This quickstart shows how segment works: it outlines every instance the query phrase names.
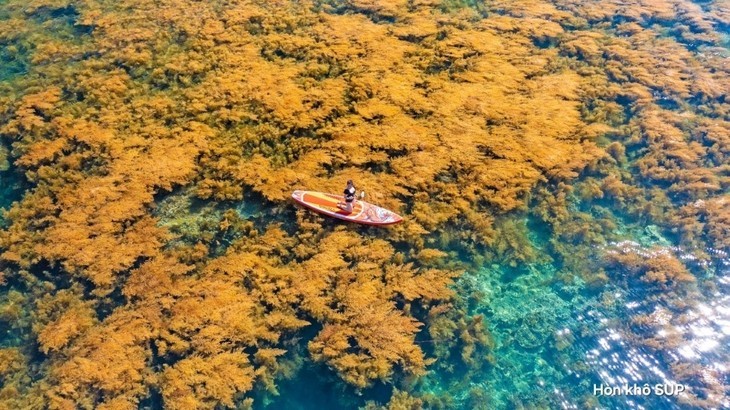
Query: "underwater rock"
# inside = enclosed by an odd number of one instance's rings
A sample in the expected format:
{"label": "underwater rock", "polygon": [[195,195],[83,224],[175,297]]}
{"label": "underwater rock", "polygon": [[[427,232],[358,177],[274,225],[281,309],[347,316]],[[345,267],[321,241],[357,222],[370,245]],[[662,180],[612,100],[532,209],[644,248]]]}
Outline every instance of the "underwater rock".
{"label": "underwater rock", "polygon": [[645,229],[645,233],[654,241],[660,245],[667,246],[671,245],[671,242],[664,237],[660,232],[658,226],[651,224],[653,225],[647,225]]}
{"label": "underwater rock", "polygon": [[497,334],[500,345],[513,342],[525,349],[530,350],[545,346],[551,339],[556,330],[565,326],[572,316],[572,306],[555,293],[549,289],[516,289],[512,288],[500,297],[497,301],[493,300],[493,305],[489,307],[493,312],[492,320],[496,329],[505,329]]}

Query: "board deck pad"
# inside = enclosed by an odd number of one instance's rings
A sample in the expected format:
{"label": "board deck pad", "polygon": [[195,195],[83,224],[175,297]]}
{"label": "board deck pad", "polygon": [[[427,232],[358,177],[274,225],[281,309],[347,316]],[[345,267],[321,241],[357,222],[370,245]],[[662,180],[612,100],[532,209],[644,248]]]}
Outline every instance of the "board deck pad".
{"label": "board deck pad", "polygon": [[349,213],[337,207],[337,202],[344,202],[344,196],[312,191],[304,191],[298,190],[293,192],[292,198],[300,204],[317,212],[340,219],[357,223],[372,225],[389,225],[401,222],[402,218],[398,215],[388,210],[361,200],[355,200],[352,211]]}

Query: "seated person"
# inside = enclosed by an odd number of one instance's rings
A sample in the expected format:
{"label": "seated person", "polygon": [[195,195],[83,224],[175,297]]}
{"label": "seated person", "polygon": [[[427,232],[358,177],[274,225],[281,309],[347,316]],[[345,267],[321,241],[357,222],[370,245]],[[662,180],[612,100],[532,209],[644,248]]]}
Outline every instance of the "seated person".
{"label": "seated person", "polygon": [[355,199],[356,188],[355,188],[352,180],[347,180],[347,186],[344,191],[345,202],[339,202],[337,205],[339,208],[351,214],[353,208],[353,204]]}

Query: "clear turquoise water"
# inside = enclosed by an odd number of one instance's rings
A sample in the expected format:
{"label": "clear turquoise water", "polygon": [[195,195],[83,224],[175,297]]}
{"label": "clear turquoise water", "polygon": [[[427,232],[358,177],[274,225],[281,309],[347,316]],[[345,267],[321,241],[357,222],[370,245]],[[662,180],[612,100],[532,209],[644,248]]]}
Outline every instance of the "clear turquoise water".
{"label": "clear turquoise water", "polygon": [[[635,280],[629,280],[620,272],[612,272],[611,284],[594,289],[577,279],[567,283],[557,278],[559,267],[553,264],[536,264],[513,268],[492,264],[462,276],[457,286],[464,297],[481,295],[476,301],[472,300],[472,313],[484,315],[496,342],[495,363],[478,372],[459,376],[434,369],[415,390],[423,394],[439,394],[444,408],[566,408],[579,409],[591,407],[624,409],[660,408],[686,408],[678,398],[665,395],[627,395],[595,397],[592,390],[597,386],[695,385],[692,380],[676,380],[669,376],[672,364],[691,363],[700,365],[707,374],[726,374],[730,358],[730,258],[721,251],[717,251],[711,266],[696,266],[694,271],[703,278],[708,270],[713,274],[692,293],[693,305],[688,311],[689,320],[682,324],[668,323],[661,332],[680,332],[686,340],[676,348],[652,349],[635,339],[639,337],[656,337],[657,331],[632,325],[629,320],[637,315],[671,310],[677,295],[663,294]],[[322,367],[307,367],[301,377],[281,384],[280,396],[269,403],[256,401],[257,408],[290,408],[294,409],[351,408],[368,400],[387,402],[388,389],[381,386],[357,396],[333,379],[322,378]],[[672,245],[665,239],[645,236],[637,226],[634,236],[596,248],[596,255],[609,250],[643,253],[652,245],[661,244],[684,260],[692,260],[693,254]],[[533,232],[533,238],[545,237],[544,232]],[[534,243],[539,247],[547,247],[545,243]],[[726,378],[717,383],[728,384]],[[730,405],[726,396],[725,407]]]}
{"label": "clear turquoise water", "polygon": [[[491,391],[501,409],[537,402],[550,407],[583,408],[591,397],[594,385],[616,386],[647,383],[651,385],[681,382],[667,377],[671,363],[695,361],[723,373],[730,357],[727,348],[727,337],[730,333],[730,311],[727,307],[730,300],[728,260],[724,258],[717,267],[717,276],[703,286],[715,287],[715,291],[704,295],[697,302],[694,319],[680,326],[673,326],[673,330],[691,335],[678,349],[653,350],[632,339],[628,335],[655,336],[649,328],[644,335],[641,329],[629,324],[631,317],[663,309],[672,304],[673,295],[661,295],[635,282],[617,280],[598,291],[591,291],[579,282],[565,284],[553,281],[556,270],[553,266],[529,266],[515,278],[497,267],[471,274],[468,278],[484,288],[483,292],[488,295],[477,308],[477,312],[485,314],[497,341],[496,366],[473,381]],[[675,398],[654,396],[599,397],[597,403],[608,408],[672,408],[680,406]],[[646,248],[633,241],[609,244],[609,249],[645,252]]]}

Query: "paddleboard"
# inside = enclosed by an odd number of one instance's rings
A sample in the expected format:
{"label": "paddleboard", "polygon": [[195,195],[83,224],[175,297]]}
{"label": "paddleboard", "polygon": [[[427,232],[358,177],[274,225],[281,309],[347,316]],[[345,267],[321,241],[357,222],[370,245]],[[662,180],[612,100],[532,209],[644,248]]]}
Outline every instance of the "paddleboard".
{"label": "paddleboard", "polygon": [[401,222],[402,218],[398,215],[388,210],[361,200],[355,200],[353,206],[352,212],[349,213],[337,207],[337,202],[344,202],[343,196],[313,191],[307,191],[297,190],[293,192],[292,197],[298,203],[308,208],[325,215],[352,222],[369,225],[389,225]]}

